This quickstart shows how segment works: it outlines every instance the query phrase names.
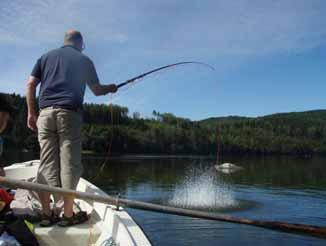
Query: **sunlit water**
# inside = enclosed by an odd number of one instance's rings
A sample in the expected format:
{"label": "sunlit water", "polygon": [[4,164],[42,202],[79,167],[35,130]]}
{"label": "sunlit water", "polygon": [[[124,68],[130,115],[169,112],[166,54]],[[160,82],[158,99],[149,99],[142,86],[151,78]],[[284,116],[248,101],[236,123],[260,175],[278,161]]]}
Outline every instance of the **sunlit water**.
{"label": "sunlit water", "polygon": [[[132,199],[204,210],[221,212],[236,217],[261,220],[272,220],[326,226],[326,158],[318,158],[306,159],[290,157],[271,157],[263,158],[253,157],[231,158],[224,160],[245,167],[241,171],[229,175],[219,174],[212,167],[215,160],[193,159],[135,159],[114,160],[110,161],[98,178],[94,180],[93,177],[97,176],[99,168],[103,162],[102,158],[85,157],[83,162],[85,167],[84,177],[88,179],[110,194],[120,193],[122,197]],[[274,231],[250,226],[215,221],[211,221],[132,209],[128,209],[129,213],[142,228],[154,245],[163,246],[179,246],[198,245],[202,246],[219,245],[235,245],[292,246],[311,245],[322,246],[326,245],[325,239]]]}
{"label": "sunlit water", "polygon": [[[271,157],[269,158],[243,158],[226,160],[244,167],[241,171],[228,175],[217,173],[212,167],[214,160],[168,159],[156,159],[111,161],[100,179],[92,181],[111,194],[118,192],[123,196],[132,199],[165,204],[173,204],[178,206],[210,211],[215,210],[236,217],[261,220],[272,220],[326,226],[326,172],[325,167],[326,159],[321,158],[313,159],[306,159],[283,157]],[[326,240],[312,237],[269,230],[250,226],[169,215],[132,209],[128,209],[129,213],[143,229],[154,245],[164,246],[195,245],[207,246],[214,245],[252,245],[275,246],[326,245]],[[86,165],[91,167],[90,172],[97,170],[94,166],[98,161],[90,160]]]}

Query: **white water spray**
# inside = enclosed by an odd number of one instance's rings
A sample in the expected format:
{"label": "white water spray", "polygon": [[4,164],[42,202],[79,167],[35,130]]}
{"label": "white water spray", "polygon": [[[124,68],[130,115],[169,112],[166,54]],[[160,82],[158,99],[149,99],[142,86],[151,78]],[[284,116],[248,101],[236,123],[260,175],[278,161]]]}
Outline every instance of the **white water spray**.
{"label": "white water spray", "polygon": [[169,204],[174,206],[186,208],[209,209],[211,210],[228,208],[237,206],[237,202],[234,198],[232,191],[228,188],[226,184],[216,177],[216,174],[210,170],[206,171],[195,170],[191,170],[182,183],[176,187],[172,199],[169,200]]}

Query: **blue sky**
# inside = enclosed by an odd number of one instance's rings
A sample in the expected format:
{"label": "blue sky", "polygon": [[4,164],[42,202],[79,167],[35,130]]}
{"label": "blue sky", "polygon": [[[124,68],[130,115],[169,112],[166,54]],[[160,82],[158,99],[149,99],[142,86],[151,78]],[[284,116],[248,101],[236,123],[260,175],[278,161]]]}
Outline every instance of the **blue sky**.
{"label": "blue sky", "polygon": [[[326,49],[326,0],[238,0],[234,1],[224,0],[96,0],[92,1],[74,0],[28,0],[0,0],[0,91],[25,94],[26,81],[37,58],[50,49],[58,47],[62,44],[63,34],[68,28],[77,28],[83,33],[86,44],[85,53],[93,59],[102,83],[120,82],[158,66],[181,61],[195,60],[208,63],[217,68],[214,72],[204,67],[193,65],[183,66],[151,76],[129,88],[121,90],[112,97],[113,103],[127,106],[131,112],[138,111],[144,116],[149,116],[154,109],[161,112],[171,112],[179,116],[194,119],[202,119],[207,117],[231,115],[257,116],[280,112],[299,111],[326,108],[326,71],[325,67]],[[85,98],[86,102],[109,103],[109,97],[94,97],[88,89]]]}

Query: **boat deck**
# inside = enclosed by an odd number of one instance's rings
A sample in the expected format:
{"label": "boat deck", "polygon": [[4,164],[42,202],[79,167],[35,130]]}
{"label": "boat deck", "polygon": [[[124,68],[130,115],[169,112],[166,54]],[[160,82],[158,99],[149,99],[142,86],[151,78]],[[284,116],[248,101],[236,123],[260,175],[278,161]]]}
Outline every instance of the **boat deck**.
{"label": "boat deck", "polygon": [[41,227],[37,225],[35,227],[35,234],[37,237],[38,242],[42,245],[67,245],[67,242],[69,242],[69,246],[75,246],[84,245],[85,242],[88,242],[87,245],[93,245],[96,243],[102,232],[102,231],[97,224],[99,218],[96,218],[96,213],[93,213],[90,218],[90,220],[82,224],[69,227],[61,227],[57,226],[47,227]]}
{"label": "boat deck", "polygon": [[[75,202],[80,209],[87,212],[90,216],[90,220],[82,224],[64,228],[56,225],[51,227],[41,227],[35,224],[34,231],[40,245],[52,246],[103,245],[108,242],[115,241],[117,245],[130,246],[150,246],[151,244],[142,230],[135,222],[126,211],[122,207],[117,212],[114,206],[93,201],[76,199]],[[29,161],[29,162],[14,164],[5,168],[6,177],[24,180],[35,177],[39,163],[39,160]],[[103,196],[108,195],[97,187],[86,180],[81,178],[76,189],[81,192],[86,192]]]}

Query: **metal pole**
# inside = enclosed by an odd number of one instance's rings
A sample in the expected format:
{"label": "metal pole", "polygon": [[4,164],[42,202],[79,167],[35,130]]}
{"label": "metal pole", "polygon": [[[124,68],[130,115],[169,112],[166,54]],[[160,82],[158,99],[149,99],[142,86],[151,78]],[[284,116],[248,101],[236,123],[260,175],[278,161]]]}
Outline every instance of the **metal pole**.
{"label": "metal pole", "polygon": [[276,221],[265,221],[253,220],[212,213],[187,209],[173,207],[160,205],[144,202],[132,200],[118,198],[107,195],[104,196],[91,193],[77,191],[44,185],[36,183],[28,182],[4,177],[0,177],[0,184],[12,188],[19,188],[36,191],[42,191],[59,194],[64,196],[68,196],[76,198],[95,201],[112,205],[116,205],[117,203],[126,207],[169,214],[179,215],[184,216],[204,219],[221,221],[255,226],[275,230],[308,235],[313,236],[326,238],[326,227],[322,227],[303,224],[294,224]]}

